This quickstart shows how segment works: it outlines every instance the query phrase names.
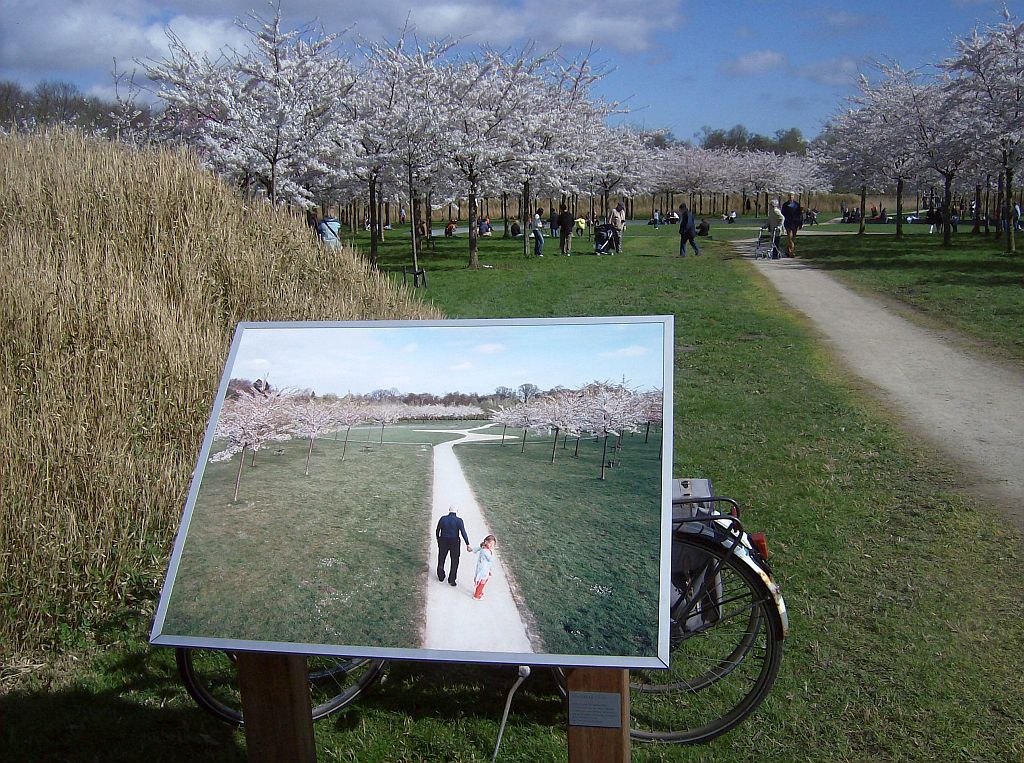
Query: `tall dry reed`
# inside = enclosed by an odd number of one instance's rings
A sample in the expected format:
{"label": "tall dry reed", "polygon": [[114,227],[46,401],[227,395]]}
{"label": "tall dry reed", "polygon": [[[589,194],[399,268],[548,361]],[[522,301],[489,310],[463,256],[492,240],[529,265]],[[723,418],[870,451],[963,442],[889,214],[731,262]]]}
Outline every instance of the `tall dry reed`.
{"label": "tall dry reed", "polygon": [[351,251],[325,251],[288,212],[241,198],[185,154],[145,151],[89,140],[71,131],[0,137],[0,453],[0,658],[54,646],[128,608],[153,598],[164,568],[233,329],[240,320],[420,318],[437,314],[369,268]]}

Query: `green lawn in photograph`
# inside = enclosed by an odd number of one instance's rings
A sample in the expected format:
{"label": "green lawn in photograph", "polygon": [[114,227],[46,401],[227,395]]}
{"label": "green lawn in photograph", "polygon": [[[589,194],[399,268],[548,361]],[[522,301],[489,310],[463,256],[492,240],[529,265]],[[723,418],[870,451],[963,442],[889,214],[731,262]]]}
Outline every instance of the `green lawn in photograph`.
{"label": "green lawn in photograph", "polygon": [[346,450],[343,436],[316,440],[307,477],[304,472],[308,440],[298,439],[273,444],[258,452],[255,467],[250,467],[251,454],[246,454],[237,503],[232,501],[239,456],[230,461],[206,464],[164,626],[165,634],[298,643],[365,645],[417,648],[423,608],[423,584],[431,506],[432,445],[456,436],[415,431],[412,427],[391,425],[385,429],[385,445],[379,445],[380,427],[354,428]]}
{"label": "green lawn in photograph", "polygon": [[512,573],[547,654],[607,654],[650,657],[657,654],[657,634],[660,544],[660,434],[644,442],[644,435],[626,435],[613,467],[600,480],[603,440],[582,437],[577,454],[575,439],[559,438],[551,463],[553,434],[528,443],[524,452],[518,444],[473,443],[455,446],[455,453],[498,542],[495,558]]}

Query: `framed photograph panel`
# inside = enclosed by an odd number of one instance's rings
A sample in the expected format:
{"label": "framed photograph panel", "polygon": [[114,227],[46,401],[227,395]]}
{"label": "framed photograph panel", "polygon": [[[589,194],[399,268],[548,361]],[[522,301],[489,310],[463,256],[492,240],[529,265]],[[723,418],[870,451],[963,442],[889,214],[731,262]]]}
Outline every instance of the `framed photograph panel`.
{"label": "framed photograph panel", "polygon": [[659,668],[668,666],[669,533],[671,510],[673,323],[671,315],[588,318],[358,322],[242,323],[236,330],[192,483],[151,635],[152,644],[312,654],[543,665]]}

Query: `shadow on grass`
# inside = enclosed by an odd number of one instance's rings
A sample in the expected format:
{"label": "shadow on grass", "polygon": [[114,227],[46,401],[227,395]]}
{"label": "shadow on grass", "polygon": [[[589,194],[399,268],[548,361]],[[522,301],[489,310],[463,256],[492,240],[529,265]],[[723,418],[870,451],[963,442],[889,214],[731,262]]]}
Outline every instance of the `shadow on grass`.
{"label": "shadow on grass", "polygon": [[[507,695],[518,676],[516,667],[439,663],[392,661],[388,666],[385,678],[355,705],[323,722],[333,724],[336,729],[350,731],[358,729],[362,713],[383,712],[413,718],[427,716],[440,721],[467,718],[500,721]],[[560,726],[566,723],[564,701],[551,667],[534,667],[530,676],[516,693],[512,707],[518,725]]]}
{"label": "shadow on grass", "polygon": [[244,761],[244,748],[233,730],[189,704],[164,652],[138,650],[129,653],[110,666],[102,677],[104,686],[90,686],[88,681],[80,679],[68,688],[17,690],[0,697],[0,717],[3,721],[0,737],[0,759],[11,762],[64,760],[99,761]]}

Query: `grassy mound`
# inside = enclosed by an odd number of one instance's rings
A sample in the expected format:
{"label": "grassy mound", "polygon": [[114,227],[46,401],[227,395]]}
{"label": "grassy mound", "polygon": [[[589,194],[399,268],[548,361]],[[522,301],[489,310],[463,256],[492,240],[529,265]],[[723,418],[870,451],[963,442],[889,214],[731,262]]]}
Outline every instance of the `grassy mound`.
{"label": "grassy mound", "polygon": [[0,331],[0,379],[5,393],[0,398],[0,640],[0,657],[72,640],[82,627],[101,624],[117,600],[124,605],[151,599],[163,569],[234,326],[240,320],[421,318],[437,313],[391,285],[349,250],[327,251],[318,245],[300,220],[265,203],[244,200],[185,154],[136,150],[91,140],[71,132],[53,132],[42,136],[0,136]]}

